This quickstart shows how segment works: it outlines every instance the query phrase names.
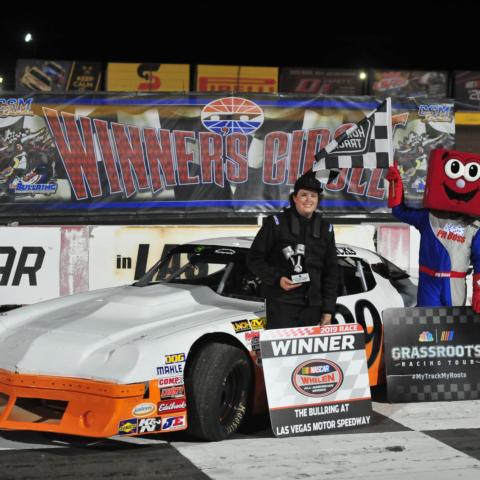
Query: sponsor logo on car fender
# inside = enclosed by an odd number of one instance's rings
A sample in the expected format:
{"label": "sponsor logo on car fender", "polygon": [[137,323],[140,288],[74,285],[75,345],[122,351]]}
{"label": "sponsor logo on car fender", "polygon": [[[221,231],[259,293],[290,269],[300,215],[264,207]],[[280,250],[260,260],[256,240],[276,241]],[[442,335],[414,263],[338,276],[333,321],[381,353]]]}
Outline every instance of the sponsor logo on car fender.
{"label": "sponsor logo on car fender", "polygon": [[137,433],[138,431],[138,419],[136,418],[131,418],[133,419],[122,420],[120,421],[119,426],[119,432],[118,430],[119,435],[124,435]]}
{"label": "sponsor logo on car fender", "polygon": [[155,412],[156,409],[155,404],[151,403],[143,403],[136,406],[132,409],[132,415],[136,417],[145,417],[150,415]]}
{"label": "sponsor logo on car fender", "polygon": [[264,329],[266,325],[266,317],[259,317],[261,318],[256,318],[248,320],[248,319],[231,322],[234,329],[236,333],[249,332],[247,331]]}
{"label": "sponsor logo on car fender", "polygon": [[182,363],[176,363],[169,365],[164,365],[157,367],[157,375],[161,377],[163,377],[175,375],[182,375],[185,363],[181,362]]}
{"label": "sponsor logo on car fender", "polygon": [[184,381],[183,376],[175,376],[177,377],[160,378],[158,381],[158,385],[159,387],[170,386],[183,385]]}
{"label": "sponsor logo on car fender", "polygon": [[184,429],[185,427],[185,415],[181,415],[183,416],[162,417],[162,431],[171,431],[175,430]]}
{"label": "sponsor logo on car fender", "polygon": [[186,409],[186,400],[184,399],[182,400],[176,400],[164,402],[159,402],[158,405],[158,414],[162,413],[169,412],[171,413],[181,411]]}
{"label": "sponsor logo on car fender", "polygon": [[185,396],[185,390],[183,385],[179,386],[175,386],[171,387],[163,388],[160,389],[160,398],[163,400],[182,398]]}
{"label": "sponsor logo on car fender", "polygon": [[148,418],[140,419],[138,425],[138,433],[151,433],[159,431],[161,431],[162,419],[161,417],[151,417],[153,418]]}
{"label": "sponsor logo on car fender", "polygon": [[169,364],[183,362],[185,361],[185,353],[174,353],[176,354],[171,354],[165,355],[165,364]]}

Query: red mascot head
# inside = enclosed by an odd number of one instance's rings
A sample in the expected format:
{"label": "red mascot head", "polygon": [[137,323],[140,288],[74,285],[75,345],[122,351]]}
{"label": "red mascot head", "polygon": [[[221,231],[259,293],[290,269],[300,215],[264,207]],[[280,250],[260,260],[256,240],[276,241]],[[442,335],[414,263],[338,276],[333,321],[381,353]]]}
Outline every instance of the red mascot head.
{"label": "red mascot head", "polygon": [[443,149],[435,149],[430,153],[424,201],[424,206],[430,209],[462,213],[474,217],[480,217],[480,155],[469,153]]}

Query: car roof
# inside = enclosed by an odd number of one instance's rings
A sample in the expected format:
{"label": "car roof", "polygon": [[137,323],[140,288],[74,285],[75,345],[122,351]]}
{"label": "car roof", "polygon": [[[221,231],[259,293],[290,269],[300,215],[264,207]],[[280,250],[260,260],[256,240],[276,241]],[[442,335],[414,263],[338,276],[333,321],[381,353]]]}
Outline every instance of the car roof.
{"label": "car roof", "polygon": [[[220,237],[204,239],[188,242],[188,244],[199,245],[209,245],[225,247],[250,248],[253,241],[254,237],[245,236],[243,237]],[[377,262],[380,260],[377,254],[370,250],[360,247],[355,246],[348,244],[338,243],[336,244],[337,250],[337,254],[339,257],[350,256],[354,257],[357,256],[367,260],[370,262]]]}

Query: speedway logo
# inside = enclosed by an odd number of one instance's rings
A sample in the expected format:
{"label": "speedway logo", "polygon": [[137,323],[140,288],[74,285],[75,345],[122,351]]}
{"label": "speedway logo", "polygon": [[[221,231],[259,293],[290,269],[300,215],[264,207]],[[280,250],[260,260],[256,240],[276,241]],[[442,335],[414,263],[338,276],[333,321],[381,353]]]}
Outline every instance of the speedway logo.
{"label": "speedway logo", "polygon": [[8,188],[13,192],[19,194],[37,194],[41,193],[46,194],[51,194],[56,193],[57,189],[57,183],[38,184],[34,184],[22,183],[20,180],[19,182],[13,183]]}
{"label": "speedway logo", "polygon": [[311,397],[321,397],[326,396],[338,390],[343,382],[343,373],[340,367],[335,362],[323,359],[321,360],[311,360],[304,362],[296,367],[292,374],[292,383],[295,389],[303,395]]}
{"label": "speedway logo", "polygon": [[206,105],[201,112],[201,120],[204,127],[211,132],[223,135],[227,135],[233,133],[251,134],[260,128],[264,121],[264,114],[262,109],[254,102],[248,99],[236,97],[228,97],[215,100]]}

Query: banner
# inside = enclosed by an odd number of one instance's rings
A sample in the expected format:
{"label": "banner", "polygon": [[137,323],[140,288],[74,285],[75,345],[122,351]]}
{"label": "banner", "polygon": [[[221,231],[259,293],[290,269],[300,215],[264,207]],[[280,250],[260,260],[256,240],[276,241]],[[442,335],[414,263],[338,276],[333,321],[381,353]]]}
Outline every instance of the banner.
{"label": "banner", "polygon": [[440,71],[401,71],[375,70],[370,72],[369,77],[369,94],[377,96],[411,96],[434,97],[445,98],[448,94],[448,73]]}
{"label": "banner", "polygon": [[[100,223],[115,216],[118,223],[126,219],[152,219],[209,216],[256,216],[261,213],[278,211],[288,204],[288,196],[297,178],[312,167],[316,153],[378,106],[379,102],[371,97],[306,97],[251,94],[231,96],[212,94],[161,95],[93,94],[78,96],[38,94],[30,97],[8,96],[0,100],[0,217],[8,218],[48,217],[50,222],[61,222],[66,217],[96,219]],[[404,176],[407,201],[421,204],[426,172],[426,163],[430,150],[437,147],[452,148],[454,143],[453,104],[447,101],[418,99],[392,99],[392,121],[395,157]],[[338,177],[326,187],[320,206],[328,214],[368,213],[372,215],[387,213],[384,169],[342,168]]]}
{"label": "banner", "polygon": [[[463,112],[467,111],[480,112],[480,71],[455,71],[454,90],[454,95],[457,112]],[[478,120],[476,124],[480,123]]]}
{"label": "banner", "polygon": [[190,65],[186,64],[135,63],[109,63],[107,67],[106,82],[106,91],[129,92],[185,92],[190,90]]}
{"label": "banner", "polygon": [[196,91],[201,92],[241,92],[278,93],[278,67],[272,67],[225,66],[210,65],[198,65],[197,72]]}
{"label": "banner", "polygon": [[60,296],[60,231],[59,227],[49,228],[40,227],[23,228],[10,227],[2,229],[0,248],[0,305],[21,305],[33,303]]}
{"label": "banner", "polygon": [[322,69],[288,68],[281,68],[279,91],[285,93],[292,93],[312,95],[324,94],[329,95],[346,95],[348,96],[364,94],[364,81],[359,78],[360,70],[338,70]]}
{"label": "banner", "polygon": [[102,74],[102,66],[100,62],[80,62],[49,60],[27,59],[18,59],[16,65],[15,90],[22,92],[28,91],[39,92],[91,91],[96,91],[100,89],[100,85]]}
{"label": "banner", "polygon": [[383,319],[385,339],[385,362],[387,378],[387,393],[389,402],[472,400],[480,398],[480,336],[479,332],[480,316],[474,313],[471,307],[450,307],[387,309],[383,311]]}

